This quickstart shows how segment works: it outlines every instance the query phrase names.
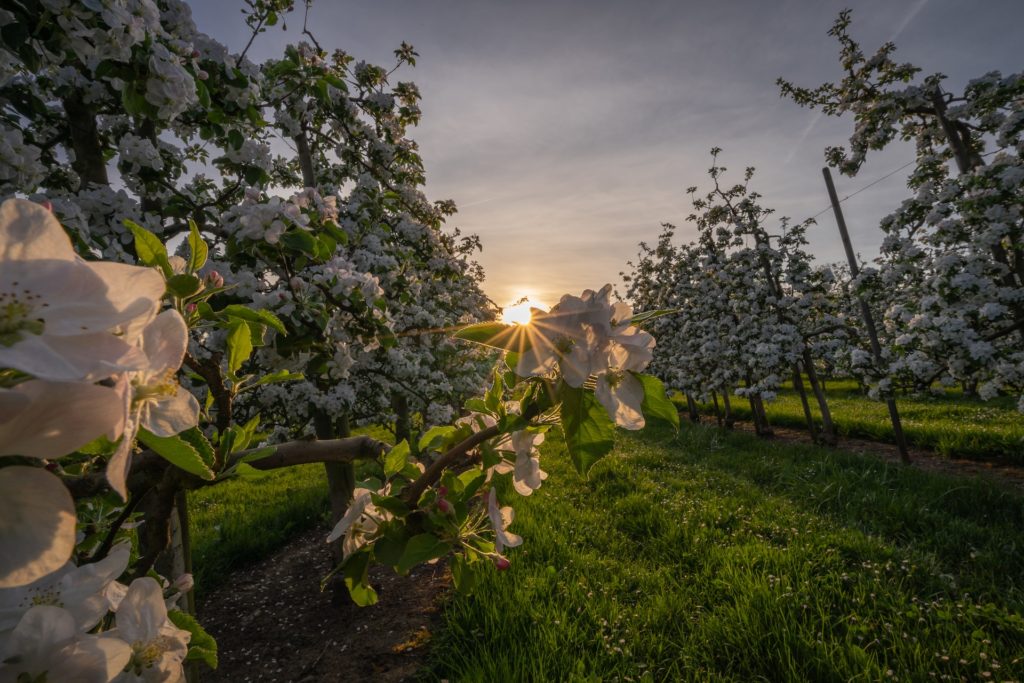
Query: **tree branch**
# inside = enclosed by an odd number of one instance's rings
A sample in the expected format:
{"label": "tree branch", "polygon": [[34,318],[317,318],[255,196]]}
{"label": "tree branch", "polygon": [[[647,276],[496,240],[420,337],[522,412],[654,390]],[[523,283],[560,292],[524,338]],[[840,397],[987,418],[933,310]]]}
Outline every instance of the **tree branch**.
{"label": "tree branch", "polygon": [[[388,450],[389,446],[368,436],[328,440],[291,441],[276,446],[274,452],[269,455],[247,462],[254,468],[260,470],[270,470],[302,464],[335,462],[342,463],[350,463],[356,460],[378,458]],[[228,462],[229,466],[237,463],[247,456],[262,450],[258,448],[240,451],[231,455]]]}

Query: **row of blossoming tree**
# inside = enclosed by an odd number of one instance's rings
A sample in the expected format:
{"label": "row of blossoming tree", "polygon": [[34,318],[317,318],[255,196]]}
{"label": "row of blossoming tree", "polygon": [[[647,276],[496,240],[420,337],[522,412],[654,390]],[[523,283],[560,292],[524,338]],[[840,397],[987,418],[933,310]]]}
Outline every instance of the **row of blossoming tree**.
{"label": "row of blossoming tree", "polygon": [[[581,474],[611,450],[615,426],[638,430],[650,419],[679,422],[659,380],[641,373],[652,357],[654,338],[638,326],[652,319],[610,299],[610,287],[569,297],[524,327],[499,324],[479,285],[483,273],[471,259],[480,243],[442,225],[455,206],[425,200],[423,165],[406,130],[420,118],[415,85],[393,81],[394,70],[356,62],[341,50],[328,55],[314,37],[259,65],[227,48],[195,29],[188,6],[178,0],[14,0],[0,12],[0,291],[0,681],[180,681],[188,659],[216,665],[216,643],[183,607],[192,582],[168,553],[174,521],[187,509],[187,491],[277,468],[318,462],[327,466],[335,524],[327,539],[337,553],[337,573],[358,605],[377,601],[367,573],[374,561],[404,573],[420,563],[448,557],[457,589],[471,591],[484,571],[508,569],[507,550],[524,542],[513,531],[509,494],[530,495],[546,479],[536,448],[556,425]],[[286,0],[250,0],[244,16],[254,40],[293,9]],[[348,434],[355,421],[391,423],[395,446]],[[415,64],[415,51],[403,44],[395,67]],[[368,475],[356,485],[353,463],[359,459]]]}
{"label": "row of blossoming tree", "polygon": [[[856,126],[848,149],[833,147],[826,151],[827,161],[847,175],[856,175],[870,150],[882,149],[896,139],[915,142],[917,159],[908,184],[915,194],[880,222],[885,237],[878,261],[853,279],[845,267],[816,265],[806,250],[807,222],[793,226],[784,219],[769,227],[771,212],[749,188],[752,168],[738,185],[723,185],[724,167],[711,166],[712,191],[694,200],[695,212],[688,218],[698,237],[686,245],[673,244],[676,228],[668,224],[656,245],[642,244],[639,257],[626,278],[629,296],[639,307],[676,308],[680,313],[651,322],[660,344],[652,367],[657,375],[692,398],[725,401],[725,421],[731,421],[729,393],[748,396],[758,432],[769,430],[761,401],[774,396],[782,382],[792,377],[812,432],[816,432],[803,379],[806,375],[822,415],[821,438],[835,438],[828,407],[815,374],[822,369],[859,378],[874,396],[886,395],[900,387],[923,392],[936,384],[961,386],[987,400],[1001,394],[1021,395],[1020,408],[1024,405],[1024,74],[1004,76],[995,71],[968,83],[959,96],[944,92],[941,73],[914,82],[921,69],[894,61],[891,42],[867,57],[849,34],[850,12],[844,11],[829,32],[839,41],[844,79],[808,90],[779,79],[782,95],[836,117],[851,112]],[[856,304],[859,297],[880,317],[881,359],[870,353],[869,336]]]}

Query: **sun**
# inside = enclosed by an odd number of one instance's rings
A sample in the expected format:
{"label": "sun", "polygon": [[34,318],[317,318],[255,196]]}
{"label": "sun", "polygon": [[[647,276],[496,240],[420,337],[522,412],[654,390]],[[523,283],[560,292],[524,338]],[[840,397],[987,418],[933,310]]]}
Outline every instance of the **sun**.
{"label": "sun", "polygon": [[531,308],[546,309],[546,306],[538,301],[527,298],[513,305],[503,306],[502,313],[502,323],[511,324],[528,325],[531,321]]}

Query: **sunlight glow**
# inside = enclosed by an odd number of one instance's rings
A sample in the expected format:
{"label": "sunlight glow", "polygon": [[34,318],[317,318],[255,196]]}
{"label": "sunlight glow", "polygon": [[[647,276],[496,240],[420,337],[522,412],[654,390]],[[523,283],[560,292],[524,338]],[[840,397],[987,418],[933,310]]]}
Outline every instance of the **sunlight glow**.
{"label": "sunlight glow", "polygon": [[531,321],[530,308],[546,309],[547,307],[543,304],[528,298],[526,300],[512,305],[505,306],[502,311],[502,322],[509,324],[513,324],[528,325]]}

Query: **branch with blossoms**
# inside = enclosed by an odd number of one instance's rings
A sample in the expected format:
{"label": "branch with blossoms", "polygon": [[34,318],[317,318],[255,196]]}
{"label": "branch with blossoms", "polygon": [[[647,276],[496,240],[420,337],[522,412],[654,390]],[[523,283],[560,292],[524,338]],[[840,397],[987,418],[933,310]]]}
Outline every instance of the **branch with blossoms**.
{"label": "branch with blossoms", "polygon": [[523,539],[507,529],[514,518],[512,506],[499,506],[497,481],[508,478],[517,494],[530,496],[548,476],[541,468],[538,447],[552,428],[559,426],[572,462],[582,475],[613,448],[615,426],[641,430],[650,418],[678,427],[678,414],[659,379],[640,373],[651,360],[655,339],[634,324],[654,316],[635,316],[628,305],[610,300],[611,285],[596,292],[588,289],[580,296],[565,295],[549,313],[534,309],[530,324],[477,323],[457,331],[456,338],[503,350],[484,396],[466,401],[467,415],[450,426],[431,428],[418,442],[419,451],[437,454],[427,467],[410,458],[409,442],[400,443],[385,454],[382,475],[357,490],[349,511],[328,536],[328,543],[341,540],[345,559],[339,567],[353,600],[362,605],[373,604],[377,596],[368,582],[368,567],[376,561],[404,574],[417,564],[449,557],[457,590],[472,591],[486,567],[508,570],[511,561],[504,552],[521,544]]}

